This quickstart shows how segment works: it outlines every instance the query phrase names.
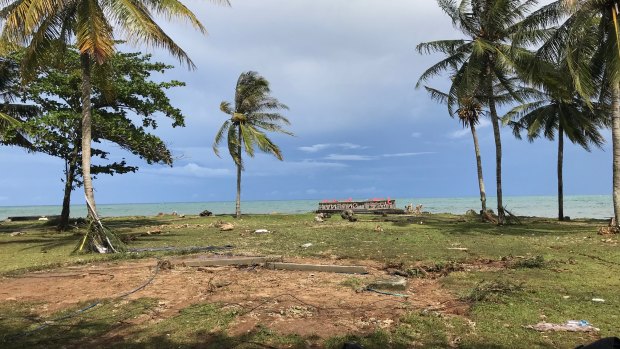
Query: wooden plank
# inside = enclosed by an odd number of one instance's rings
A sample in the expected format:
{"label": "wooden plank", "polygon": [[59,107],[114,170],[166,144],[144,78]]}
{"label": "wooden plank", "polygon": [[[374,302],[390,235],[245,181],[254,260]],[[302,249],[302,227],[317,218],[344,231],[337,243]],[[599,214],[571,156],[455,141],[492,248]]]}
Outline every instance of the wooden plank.
{"label": "wooden plank", "polygon": [[256,257],[239,257],[221,258],[217,258],[197,259],[185,261],[179,264],[191,267],[216,266],[248,265],[257,265],[275,261],[281,261],[283,257],[279,256],[258,256]]}
{"label": "wooden plank", "polygon": [[331,265],[308,264],[288,263],[272,262],[268,262],[265,266],[266,268],[271,269],[287,270],[296,271],[308,271],[327,272],[336,273],[359,274],[368,274],[367,270],[361,266],[353,266]]}

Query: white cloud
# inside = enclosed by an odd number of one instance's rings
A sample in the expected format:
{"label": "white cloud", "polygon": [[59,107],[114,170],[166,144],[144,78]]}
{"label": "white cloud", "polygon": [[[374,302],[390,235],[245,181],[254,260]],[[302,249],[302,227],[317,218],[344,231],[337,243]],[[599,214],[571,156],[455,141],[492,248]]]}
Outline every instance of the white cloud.
{"label": "white cloud", "polygon": [[414,156],[431,154],[435,154],[435,152],[410,152],[408,153],[400,153],[388,154],[384,154],[381,156],[386,157],[405,157]]}
{"label": "white cloud", "polygon": [[423,135],[419,132],[413,132],[411,135],[412,138],[419,138]]}
{"label": "white cloud", "polygon": [[328,156],[324,158],[325,160],[336,161],[365,161],[374,160],[377,158],[374,156],[361,155],[351,154],[329,154]]}
{"label": "white cloud", "polygon": [[368,148],[357,144],[349,143],[343,143],[333,144],[326,143],[322,144],[315,144],[310,146],[306,146],[300,147],[298,149],[305,152],[311,153],[315,153],[326,149],[333,148],[339,148],[349,150],[359,149],[363,149]]}
{"label": "white cloud", "polygon": [[[465,137],[471,133],[470,129],[468,128],[463,128],[463,129],[449,133],[447,137],[453,139],[457,139]],[[478,130],[491,126],[491,122],[485,119],[481,119],[479,124],[476,127],[477,131]]]}
{"label": "white cloud", "polygon": [[156,169],[146,169],[142,171],[144,172],[158,175],[171,176],[178,176],[202,178],[223,177],[230,176],[234,173],[230,169],[224,168],[213,168],[203,167],[195,163],[190,163],[183,166],[175,167],[164,167]]}

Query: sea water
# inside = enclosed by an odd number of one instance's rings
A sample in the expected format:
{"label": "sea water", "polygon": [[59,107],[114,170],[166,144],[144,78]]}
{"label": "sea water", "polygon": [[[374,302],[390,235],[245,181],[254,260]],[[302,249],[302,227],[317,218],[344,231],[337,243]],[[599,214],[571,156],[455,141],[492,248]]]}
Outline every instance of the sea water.
{"label": "sea water", "polygon": [[[235,210],[235,202],[229,202],[156,203],[116,204],[97,204],[97,210],[102,217],[125,216],[153,216],[159,213],[168,213],[176,212],[180,214],[196,215],[206,209],[216,214],[232,214]],[[611,195],[594,195],[592,196],[565,196],[564,201],[564,214],[573,218],[610,218],[613,214],[613,208]],[[480,210],[480,200],[476,197],[465,197],[463,198],[395,198],[397,207],[402,208],[411,203],[415,205],[423,205],[422,211],[427,211],[433,213],[443,213],[464,214],[468,209]],[[519,196],[517,197],[504,197],[504,206],[514,214],[522,216],[557,217],[557,196]],[[318,208],[318,203],[322,200],[291,200],[287,201],[242,201],[241,207],[244,214],[259,214],[282,213],[288,214],[312,212]],[[0,221],[12,216],[60,215],[61,206],[0,206]],[[71,205],[71,217],[84,217],[86,213],[85,205]],[[494,197],[489,197],[487,201],[487,208],[495,209],[496,201]]]}

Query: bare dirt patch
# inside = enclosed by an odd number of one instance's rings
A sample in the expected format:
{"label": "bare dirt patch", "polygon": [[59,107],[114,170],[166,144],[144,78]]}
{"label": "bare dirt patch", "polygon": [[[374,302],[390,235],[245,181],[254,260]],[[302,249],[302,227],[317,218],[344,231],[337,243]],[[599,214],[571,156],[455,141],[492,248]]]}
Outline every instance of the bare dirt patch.
{"label": "bare dirt patch", "polygon": [[[313,335],[324,338],[345,333],[366,333],[375,329],[393,327],[404,312],[424,309],[449,314],[463,315],[469,307],[446,290],[441,288],[438,280],[427,278],[409,279],[409,285],[406,291],[396,291],[410,296],[404,298],[356,290],[351,286],[352,280],[356,283],[364,284],[375,278],[387,275],[383,265],[375,262],[365,261],[358,263],[367,267],[369,275],[354,275],[313,272],[267,270],[260,267],[184,267],[179,264],[183,259],[174,259],[172,269],[157,269],[157,275],[147,287],[127,297],[126,300],[148,297],[158,299],[158,307],[106,335],[111,338],[135,331],[135,326],[158,322],[176,315],[180,310],[193,304],[209,302],[218,303],[237,312],[238,316],[228,329],[229,335],[239,335],[252,330],[259,324],[283,334]],[[0,303],[10,301],[32,302],[42,304],[33,311],[45,317],[62,309],[70,308],[81,302],[114,298],[141,285],[152,276],[156,269],[157,259],[94,264],[26,274],[19,277],[0,278]],[[323,261],[307,259],[289,259],[290,262],[307,263],[327,263]],[[338,264],[351,264],[346,261],[329,261]]]}

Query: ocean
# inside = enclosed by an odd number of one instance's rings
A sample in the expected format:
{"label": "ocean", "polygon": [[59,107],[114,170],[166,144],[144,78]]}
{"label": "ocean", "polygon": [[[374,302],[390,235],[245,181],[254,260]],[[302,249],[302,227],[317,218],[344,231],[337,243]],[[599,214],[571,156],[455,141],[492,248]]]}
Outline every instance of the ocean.
{"label": "ocean", "polygon": [[[103,217],[124,216],[154,216],[161,212],[166,213],[176,212],[180,214],[196,215],[206,209],[216,214],[225,214],[234,213],[235,202],[152,203],[120,204],[97,204],[98,213]],[[564,214],[573,218],[610,218],[613,214],[612,195],[593,195],[591,196],[565,196],[564,201]],[[468,209],[480,210],[479,197],[466,197],[462,198],[395,198],[398,208],[403,208],[410,203],[423,205],[423,211],[434,213],[443,213],[464,214]],[[557,217],[557,196],[514,196],[504,198],[504,206],[516,215],[523,216]],[[319,200],[292,200],[288,201],[242,201],[241,206],[242,212],[248,214],[293,213],[304,213],[311,212],[317,209]],[[60,215],[61,206],[0,206],[0,220],[15,216]],[[86,213],[84,204],[71,206],[71,217],[84,217]],[[495,198],[489,197],[486,204],[490,208],[495,208],[496,203]]]}

